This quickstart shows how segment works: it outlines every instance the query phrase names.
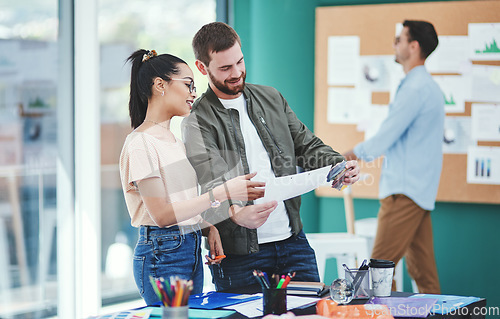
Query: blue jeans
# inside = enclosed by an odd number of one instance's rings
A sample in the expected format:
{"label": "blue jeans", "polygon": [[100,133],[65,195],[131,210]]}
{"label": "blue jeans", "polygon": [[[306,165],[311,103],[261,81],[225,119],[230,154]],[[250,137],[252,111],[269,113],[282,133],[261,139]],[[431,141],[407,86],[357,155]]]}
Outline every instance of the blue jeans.
{"label": "blue jeans", "polygon": [[258,283],[256,279],[253,275],[253,269],[261,270],[267,273],[269,277],[273,274],[284,274],[296,272],[296,275],[293,280],[302,281],[309,281],[320,282],[314,250],[310,246],[303,231],[296,236],[292,236],[285,240],[269,243],[259,245],[259,252],[246,255],[239,255],[227,254],[227,257],[218,265],[210,266],[217,291],[244,286],[253,285]]}
{"label": "blue jeans", "polygon": [[193,289],[192,294],[198,294],[202,292],[203,286],[203,275],[201,251],[200,245],[201,241],[201,232],[199,227],[183,227],[173,226],[166,228],[161,228],[153,226],[141,226],[139,229],[139,238],[134,253],[133,270],[136,284],[142,297],[149,306],[160,301],[153,289],[150,283],[149,277],[158,278],[162,277],[166,279],[172,276],[177,276],[183,279],[193,280]]}

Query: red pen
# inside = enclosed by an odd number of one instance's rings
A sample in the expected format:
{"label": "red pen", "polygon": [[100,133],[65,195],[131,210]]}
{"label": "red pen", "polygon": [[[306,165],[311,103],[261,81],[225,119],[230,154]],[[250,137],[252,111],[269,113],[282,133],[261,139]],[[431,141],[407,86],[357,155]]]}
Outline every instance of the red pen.
{"label": "red pen", "polygon": [[292,278],[288,275],[287,275],[284,282],[282,286],[282,288],[286,288],[291,279]]}

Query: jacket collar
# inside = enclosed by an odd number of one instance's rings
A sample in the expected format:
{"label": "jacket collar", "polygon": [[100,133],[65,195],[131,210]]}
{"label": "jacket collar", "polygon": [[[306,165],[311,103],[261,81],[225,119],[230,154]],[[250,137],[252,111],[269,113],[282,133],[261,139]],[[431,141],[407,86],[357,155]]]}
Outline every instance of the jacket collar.
{"label": "jacket collar", "polygon": [[[217,108],[219,108],[225,110],[224,106],[222,104],[219,99],[211,88],[209,84],[208,87],[204,94],[204,98],[205,98],[213,105]],[[246,83],[245,86],[243,93],[246,100],[249,95],[250,97],[250,92],[251,92],[248,86],[248,83]],[[197,103],[197,105],[193,108],[197,107],[199,103]],[[203,98],[203,96],[199,98]]]}

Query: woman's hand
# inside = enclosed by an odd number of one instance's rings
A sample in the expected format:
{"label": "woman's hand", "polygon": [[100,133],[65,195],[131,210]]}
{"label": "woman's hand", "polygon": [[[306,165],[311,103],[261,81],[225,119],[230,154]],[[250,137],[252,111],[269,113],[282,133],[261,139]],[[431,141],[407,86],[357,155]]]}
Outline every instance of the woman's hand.
{"label": "woman's hand", "polygon": [[260,198],[264,196],[265,189],[262,187],[265,187],[265,182],[250,181],[258,173],[254,172],[246,175],[236,177],[226,182],[222,185],[217,186],[214,190],[214,194],[215,198],[221,200],[232,199],[244,201],[254,200]]}
{"label": "woman's hand", "polygon": [[210,249],[210,256],[206,254],[205,258],[207,259],[206,265],[211,265],[220,263],[225,257],[219,233],[215,226],[210,226],[209,231],[207,235],[207,239]]}

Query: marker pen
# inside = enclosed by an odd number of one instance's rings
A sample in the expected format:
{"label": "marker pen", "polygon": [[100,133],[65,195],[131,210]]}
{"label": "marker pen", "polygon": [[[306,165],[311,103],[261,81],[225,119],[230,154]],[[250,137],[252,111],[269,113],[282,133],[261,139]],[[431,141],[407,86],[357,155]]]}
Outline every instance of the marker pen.
{"label": "marker pen", "polygon": [[491,159],[488,159],[487,162],[487,177],[490,177],[490,173]]}

